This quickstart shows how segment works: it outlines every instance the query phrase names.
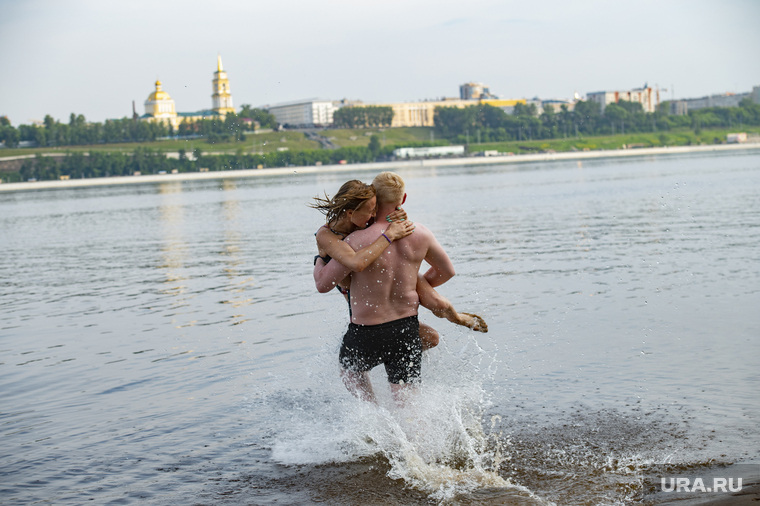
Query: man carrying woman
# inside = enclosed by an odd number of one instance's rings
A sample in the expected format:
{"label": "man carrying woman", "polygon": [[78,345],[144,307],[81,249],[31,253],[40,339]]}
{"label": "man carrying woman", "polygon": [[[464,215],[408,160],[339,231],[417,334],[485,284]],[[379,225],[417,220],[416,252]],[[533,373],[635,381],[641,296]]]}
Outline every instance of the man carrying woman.
{"label": "man carrying woman", "polygon": [[[333,198],[315,199],[313,206],[326,214],[327,222],[317,233],[319,255],[315,260],[314,276],[318,290],[324,293],[337,285],[350,303],[351,322],[342,343],[340,357],[343,381],[351,392],[365,400],[376,400],[367,372],[378,365],[384,363],[394,397],[398,398],[406,386],[419,381],[422,350],[435,346],[438,341],[437,331],[417,321],[417,308],[421,304],[438,316],[480,332],[487,332],[487,326],[480,316],[455,311],[451,303],[433,289],[454,276],[453,265],[434,235],[424,226],[407,221],[400,207],[406,198],[403,181],[397,174],[386,172],[377,176],[371,187],[355,180],[347,182]],[[418,273],[423,259],[431,267],[423,276]],[[372,221],[375,215],[385,216],[386,220]]]}

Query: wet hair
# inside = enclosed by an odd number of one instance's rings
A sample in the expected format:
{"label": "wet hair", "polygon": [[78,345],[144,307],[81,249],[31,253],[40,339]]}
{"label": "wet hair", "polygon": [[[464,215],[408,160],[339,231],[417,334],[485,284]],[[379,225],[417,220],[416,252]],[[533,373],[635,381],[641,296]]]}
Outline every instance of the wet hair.
{"label": "wet hair", "polygon": [[391,172],[383,172],[376,176],[372,184],[376,191],[378,203],[390,204],[397,204],[402,201],[405,191],[405,185],[403,180],[398,174]]}
{"label": "wet hair", "polygon": [[331,199],[325,192],[325,198],[315,197],[313,202],[309,206],[316,209],[325,214],[327,223],[332,223],[337,220],[348,210],[355,210],[375,196],[376,194],[375,188],[358,180],[350,180],[343,184],[335,195]]}

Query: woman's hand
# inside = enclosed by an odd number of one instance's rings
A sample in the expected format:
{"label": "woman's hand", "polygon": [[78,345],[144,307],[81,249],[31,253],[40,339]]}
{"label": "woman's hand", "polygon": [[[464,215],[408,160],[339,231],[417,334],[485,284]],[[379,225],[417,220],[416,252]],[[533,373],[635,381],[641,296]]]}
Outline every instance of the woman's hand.
{"label": "woman's hand", "polygon": [[399,206],[394,211],[386,217],[386,221],[391,222],[399,221],[403,221],[407,219],[407,215],[404,209]]}
{"label": "woman's hand", "polygon": [[415,227],[413,222],[404,220],[406,221],[395,221],[389,225],[388,229],[386,229],[385,234],[392,241],[400,239],[409,235],[413,233]]}

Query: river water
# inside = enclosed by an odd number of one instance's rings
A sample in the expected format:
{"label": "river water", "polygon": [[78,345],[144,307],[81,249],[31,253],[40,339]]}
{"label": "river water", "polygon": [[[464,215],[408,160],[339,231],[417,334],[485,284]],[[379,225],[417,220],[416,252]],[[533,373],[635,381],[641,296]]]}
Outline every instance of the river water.
{"label": "river water", "polygon": [[439,329],[442,343],[423,358],[423,385],[410,404],[400,408],[391,401],[381,368],[372,373],[381,406],[353,400],[338,380],[337,349],[347,322],[347,308],[338,293],[317,294],[311,278],[314,235],[323,217],[305,204],[321,192],[333,193],[348,178],[371,181],[374,172],[298,174],[238,179],[16,192],[0,194],[1,283],[0,306],[0,499],[1,503],[106,504],[587,504],[660,503],[672,497],[649,487],[640,475],[665,463],[671,472],[711,472],[734,463],[760,463],[760,268],[760,153],[704,154],[491,166],[404,169],[409,217],[431,228],[452,258],[458,275],[439,289],[459,310],[482,314],[491,331],[479,335],[421,311],[421,320]]}

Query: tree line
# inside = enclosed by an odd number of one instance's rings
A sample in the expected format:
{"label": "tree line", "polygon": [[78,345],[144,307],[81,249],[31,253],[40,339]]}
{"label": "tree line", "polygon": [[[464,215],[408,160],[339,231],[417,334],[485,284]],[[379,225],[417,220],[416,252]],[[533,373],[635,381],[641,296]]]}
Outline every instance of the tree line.
{"label": "tree line", "polygon": [[35,158],[25,160],[18,171],[3,173],[4,179],[9,182],[16,182],[32,180],[55,180],[65,177],[71,179],[120,176],[128,176],[138,173],[145,175],[178,172],[197,172],[201,170],[217,171],[298,166],[310,166],[322,164],[361,163],[390,158],[394,149],[401,147],[417,147],[430,144],[421,142],[410,142],[397,145],[381,146],[378,136],[373,135],[368,146],[339,148],[335,150],[311,150],[275,152],[260,154],[243,153],[206,155],[200,147],[190,152],[180,148],[177,157],[169,157],[162,151],[145,147],[138,147],[131,153],[92,151],[88,153],[80,152],[70,152],[60,157],[51,157],[38,154]]}
{"label": "tree line", "polygon": [[351,106],[347,107],[343,107],[334,112],[333,117],[333,125],[337,128],[366,128],[389,127],[392,122],[394,113],[392,107],[386,106],[366,106],[358,107]]}
{"label": "tree line", "polygon": [[210,143],[222,141],[245,140],[244,132],[259,128],[277,128],[277,123],[273,115],[265,111],[253,108],[249,105],[243,105],[239,114],[229,114],[224,118],[211,118],[198,121],[183,121],[176,130],[169,123],[142,121],[134,118],[110,119],[102,123],[94,122],[87,122],[83,115],[71,113],[68,123],[62,123],[47,114],[41,125],[29,125],[23,124],[16,128],[12,126],[7,117],[0,117],[0,141],[10,148],[17,147],[20,142],[27,141],[32,142],[41,147],[53,147],[154,141],[160,138],[178,136],[197,136],[206,137]]}
{"label": "tree line", "polygon": [[62,123],[49,115],[45,116],[42,125],[29,125],[23,124],[16,128],[11,125],[7,118],[0,118],[0,141],[4,142],[6,147],[17,147],[21,141],[30,141],[41,147],[83,145],[105,143],[141,142],[154,140],[169,135],[169,128],[164,123],[151,123],[143,121],[136,121],[127,118],[112,120],[107,120],[103,123],[88,123],[83,115],[78,115],[71,113],[68,123]]}
{"label": "tree line", "polygon": [[747,98],[742,101],[739,107],[717,107],[694,110],[685,115],[672,115],[667,113],[669,103],[664,103],[655,113],[645,113],[640,103],[623,101],[607,105],[602,114],[600,104],[588,101],[578,101],[573,111],[563,105],[558,113],[552,107],[548,107],[539,115],[534,104],[517,104],[512,115],[506,114],[502,109],[485,104],[463,108],[437,107],[434,116],[436,135],[456,143],[491,142],[560,138],[663,131],[691,128],[698,132],[703,128],[739,128],[743,125],[760,126],[760,106]]}

